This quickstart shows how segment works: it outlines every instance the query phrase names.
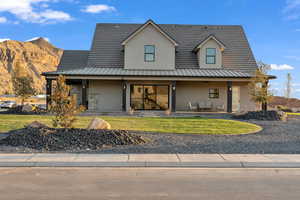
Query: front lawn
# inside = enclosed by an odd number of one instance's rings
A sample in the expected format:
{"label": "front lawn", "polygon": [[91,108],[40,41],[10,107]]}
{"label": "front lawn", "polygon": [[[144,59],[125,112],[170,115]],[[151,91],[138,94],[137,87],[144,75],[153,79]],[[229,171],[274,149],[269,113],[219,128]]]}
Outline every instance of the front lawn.
{"label": "front lawn", "polygon": [[[166,118],[154,117],[146,117],[142,118],[138,117],[121,117],[105,116],[101,116],[101,118],[107,121],[111,124],[113,129],[144,131],[166,133],[196,134],[242,134],[254,132],[261,130],[261,127],[254,124],[243,122],[230,120],[218,119],[211,119],[195,117],[175,118],[170,117]],[[13,129],[23,128],[27,124],[33,121],[39,121],[48,125],[51,126],[51,116],[29,115],[0,115],[0,132],[6,132]],[[79,117],[77,122],[75,124],[75,128],[85,128],[93,117],[87,117]]]}
{"label": "front lawn", "polygon": [[287,115],[289,115],[294,116],[292,115],[296,116],[300,116],[300,113],[287,113]]}

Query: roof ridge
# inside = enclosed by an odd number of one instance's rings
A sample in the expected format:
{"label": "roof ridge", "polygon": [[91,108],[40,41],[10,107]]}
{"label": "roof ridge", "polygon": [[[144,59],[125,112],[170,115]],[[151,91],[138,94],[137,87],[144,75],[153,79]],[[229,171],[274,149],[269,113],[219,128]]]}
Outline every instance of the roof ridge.
{"label": "roof ridge", "polygon": [[[178,26],[201,26],[206,27],[204,26],[213,27],[241,27],[244,25],[238,24],[169,24],[159,23],[155,23],[158,25],[166,25],[175,26],[173,25]],[[103,22],[99,22],[95,24],[98,25],[142,25],[145,23],[109,23]]]}

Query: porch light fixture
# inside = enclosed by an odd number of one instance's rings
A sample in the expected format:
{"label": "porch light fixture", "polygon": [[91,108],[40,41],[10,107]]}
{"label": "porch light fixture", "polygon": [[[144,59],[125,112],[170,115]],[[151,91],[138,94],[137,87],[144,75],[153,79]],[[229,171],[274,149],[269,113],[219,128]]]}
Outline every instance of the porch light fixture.
{"label": "porch light fixture", "polygon": [[173,85],[172,88],[173,92],[176,88],[176,86]]}

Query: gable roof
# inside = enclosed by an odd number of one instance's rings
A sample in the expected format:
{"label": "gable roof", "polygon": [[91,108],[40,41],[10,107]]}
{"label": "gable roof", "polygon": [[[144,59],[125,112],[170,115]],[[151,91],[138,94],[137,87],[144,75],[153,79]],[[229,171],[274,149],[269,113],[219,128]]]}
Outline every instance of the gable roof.
{"label": "gable roof", "polygon": [[122,45],[124,45],[133,38],[141,32],[149,25],[151,25],[166,38],[172,43],[176,46],[178,46],[178,43],[170,36],[158,25],[155,23],[150,19],[151,20],[149,20],[138,28],[133,32],[123,41],[122,40]]}
{"label": "gable roof", "polygon": [[197,45],[193,50],[195,52],[197,52],[200,48],[201,50],[202,46],[210,40],[213,40],[221,47],[222,51],[225,50],[226,46],[218,39],[212,34],[211,33],[208,37],[203,40],[198,44]]}
{"label": "gable roof", "polygon": [[[188,68],[199,68],[197,56],[192,50],[200,43],[198,42],[204,40],[211,35],[213,35],[226,46],[226,48],[222,56],[224,69],[244,71],[248,71],[252,72],[257,69],[257,65],[242,27],[234,25],[233,26],[225,25],[189,25],[167,24],[158,24],[162,29],[178,42],[179,45],[176,48],[175,64],[177,69]],[[124,64],[124,55],[122,43],[131,34],[142,26],[141,24],[117,24],[97,23],[91,49],[88,58],[88,67],[123,68]]]}

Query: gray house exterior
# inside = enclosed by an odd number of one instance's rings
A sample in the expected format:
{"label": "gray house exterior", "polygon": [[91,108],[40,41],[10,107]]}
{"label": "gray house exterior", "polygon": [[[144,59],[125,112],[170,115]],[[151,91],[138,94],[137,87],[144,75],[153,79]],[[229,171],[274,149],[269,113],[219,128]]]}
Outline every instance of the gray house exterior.
{"label": "gray house exterior", "polygon": [[248,88],[249,82],[257,67],[254,57],[242,27],[238,26],[196,25],[156,24],[150,19],[144,24],[116,24],[98,23],[96,27],[91,49],[87,51],[65,50],[57,70],[58,71],[43,73],[47,81],[47,94],[49,103],[51,95],[52,82],[59,74],[67,76],[68,83],[72,85],[72,93],[77,95],[78,103],[84,105],[91,112],[114,112],[127,111],[131,109],[138,110],[162,110],[181,111],[200,110],[235,112],[256,110],[256,105],[251,99]]}

